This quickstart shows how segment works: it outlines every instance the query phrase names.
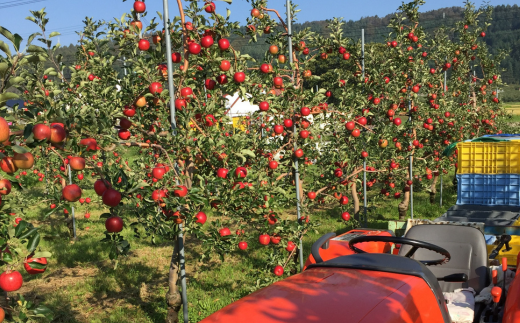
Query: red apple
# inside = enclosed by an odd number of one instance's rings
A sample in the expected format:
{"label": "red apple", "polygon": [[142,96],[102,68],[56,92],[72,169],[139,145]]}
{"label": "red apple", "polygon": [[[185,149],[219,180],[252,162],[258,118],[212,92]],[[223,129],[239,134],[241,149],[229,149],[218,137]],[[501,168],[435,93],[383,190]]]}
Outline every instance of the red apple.
{"label": "red apple", "polygon": [[150,44],[148,40],[142,39],[138,42],[138,48],[142,51],[146,51],[150,48]]}
{"label": "red apple", "polygon": [[9,270],[4,272],[0,275],[0,287],[3,291],[7,292],[11,292],[16,291],[20,289],[23,283],[23,279],[21,274],[17,271],[13,271]]}
{"label": "red apple", "polygon": [[189,44],[188,49],[189,53],[193,55],[198,55],[201,51],[201,46],[197,43],[193,42]]}
{"label": "red apple", "polygon": [[70,202],[74,202],[78,201],[81,197],[82,191],[80,187],[76,184],[72,184],[65,186],[62,191],[62,195],[64,199]]}
{"label": "red apple", "polygon": [[226,178],[229,171],[228,170],[228,169],[223,168],[219,168],[217,171],[217,177],[224,178]]}
{"label": "red apple", "polygon": [[144,2],[142,1],[135,1],[133,7],[135,12],[138,13],[144,13],[146,9],[146,6]]}
{"label": "red apple", "polygon": [[259,109],[262,111],[268,111],[269,107],[269,103],[265,101],[263,101],[259,103]]}
{"label": "red apple", "polygon": [[46,267],[42,269],[34,268],[31,267],[31,263],[36,263],[42,265],[47,265],[47,260],[45,257],[39,258],[33,258],[29,257],[24,263],[24,267],[27,272],[28,273],[32,275],[42,273],[46,271]]}
{"label": "red apple", "polygon": [[214,43],[214,41],[212,37],[210,36],[204,36],[203,38],[202,36],[201,43],[202,47],[207,48],[211,47]]}
{"label": "red apple", "polygon": [[223,237],[231,235],[231,232],[229,228],[226,227],[219,230],[219,232],[220,236]]}
{"label": "red apple", "polygon": [[201,211],[202,212],[198,212],[195,216],[195,217],[197,220],[196,219],[196,223],[199,223],[203,225],[207,220],[207,217],[205,213]]}
{"label": "red apple", "polygon": [[158,82],[152,82],[149,87],[149,91],[150,93],[155,95],[156,94],[160,94],[162,92],[163,88],[162,89],[162,84]]}
{"label": "red apple", "polygon": [[94,189],[96,193],[98,196],[102,196],[106,190],[110,187],[110,184],[108,182],[101,179],[98,179],[94,184]]}
{"label": "red apple", "polygon": [[291,252],[296,248],[296,244],[291,241],[288,241],[286,249],[289,252]]}
{"label": "red apple", "polygon": [[236,72],[234,75],[234,81],[238,83],[241,83],[245,81],[245,73],[243,72]]}
{"label": "red apple", "polygon": [[[47,125],[41,124],[36,124],[33,128],[32,130],[34,138],[34,139],[39,140],[49,140],[51,136],[51,130]],[[9,137],[8,135],[6,141]],[[7,130],[9,130],[8,128],[7,126]]]}
{"label": "red apple", "polygon": [[247,169],[244,167],[238,167],[235,171],[235,176],[238,178],[245,178],[247,175]]}
{"label": "red apple", "polygon": [[225,51],[225,50],[229,49],[230,45],[229,41],[228,40],[223,38],[218,41],[218,45],[221,51]]}
{"label": "red apple", "polygon": [[259,243],[263,245],[268,245],[270,242],[270,236],[267,234],[263,234],[259,236]]}
{"label": "red apple", "polygon": [[110,233],[117,233],[122,231],[124,224],[123,220],[118,216],[111,216],[113,217],[109,217],[105,222],[105,226],[106,230]]}
{"label": "red apple", "polygon": [[187,195],[188,191],[186,187],[181,185],[182,186],[177,186],[179,187],[172,192],[174,192],[174,196],[179,197],[185,197]]}

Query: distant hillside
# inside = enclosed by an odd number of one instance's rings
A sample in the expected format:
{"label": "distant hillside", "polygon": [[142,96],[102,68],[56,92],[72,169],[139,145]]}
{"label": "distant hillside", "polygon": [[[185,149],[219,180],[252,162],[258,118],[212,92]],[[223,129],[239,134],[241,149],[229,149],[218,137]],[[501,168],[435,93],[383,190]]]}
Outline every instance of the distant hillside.
{"label": "distant hillside", "polygon": [[[511,84],[520,84],[520,7],[517,5],[500,5],[494,7],[492,24],[488,30],[485,40],[493,52],[502,49],[507,49],[511,50],[511,55],[501,64],[506,70],[503,74],[504,81]],[[368,17],[355,21],[349,20],[345,25],[344,30],[345,36],[352,38],[356,40],[361,39],[361,29],[365,29],[365,42],[384,42],[391,29],[386,28],[394,14],[390,14],[382,18],[376,17]],[[448,26],[452,26],[463,17],[463,8],[459,7],[451,7],[426,12],[421,14],[420,20],[422,25],[426,32],[432,32],[443,25]],[[243,52],[247,53],[256,58],[262,58],[268,46],[261,45],[263,42],[260,38],[257,44],[247,44],[247,40],[233,38],[233,45],[239,47]],[[309,27],[312,31],[326,35],[327,33],[326,29],[327,21],[313,21],[294,25],[296,31]]]}

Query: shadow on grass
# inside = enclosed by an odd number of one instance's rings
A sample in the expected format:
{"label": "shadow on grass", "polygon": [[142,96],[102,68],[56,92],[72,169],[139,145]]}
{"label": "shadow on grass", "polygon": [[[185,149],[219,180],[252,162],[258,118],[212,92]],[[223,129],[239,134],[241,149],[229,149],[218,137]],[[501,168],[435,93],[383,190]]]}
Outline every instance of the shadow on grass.
{"label": "shadow on grass", "polygon": [[118,305],[118,301],[121,300],[134,306],[142,309],[154,321],[158,322],[164,319],[166,311],[166,305],[164,299],[164,292],[157,296],[154,291],[167,284],[167,273],[161,271],[154,267],[149,266],[139,262],[140,263],[131,263],[121,264],[119,268],[115,270],[110,267],[102,267],[100,271],[102,274],[95,276],[89,281],[91,296],[86,299],[92,304],[97,304],[96,308],[101,308],[108,311],[112,310]]}

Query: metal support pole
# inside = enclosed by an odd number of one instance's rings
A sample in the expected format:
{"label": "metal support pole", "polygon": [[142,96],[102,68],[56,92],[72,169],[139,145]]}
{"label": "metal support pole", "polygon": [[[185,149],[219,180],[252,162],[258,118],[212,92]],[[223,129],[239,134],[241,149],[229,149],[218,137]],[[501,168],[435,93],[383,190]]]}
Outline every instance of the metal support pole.
{"label": "metal support pole", "polygon": [[[292,20],[291,13],[290,0],[286,0],[287,29],[288,27],[288,47],[289,61],[292,69],[293,59],[292,36]],[[297,157],[293,156],[296,192],[297,210],[297,220],[299,220],[301,216],[300,199],[300,189],[299,168],[298,161]],[[299,246],[299,253],[300,271],[302,271],[304,263],[303,256],[303,249],[302,240],[300,237]],[[294,146],[294,151],[298,150],[297,149],[297,144],[295,139]],[[293,127],[293,134],[296,134],[296,124]],[[292,81],[294,82],[294,78]]]}
{"label": "metal support pole", "polygon": [[[440,207],[442,207],[442,203],[443,187],[443,170],[441,170],[440,173]],[[447,71],[445,71],[444,74],[444,83],[443,92],[446,93],[447,89]],[[471,82],[470,83],[471,85]]]}
{"label": "metal support pole", "polygon": [[440,177],[440,207],[442,207],[442,204],[443,200],[442,202],[443,192],[443,170],[441,170]]}
{"label": "metal support pole", "polygon": [[125,57],[123,55],[123,59],[124,71],[124,75],[127,76],[127,72],[126,65]]}
{"label": "metal support pole", "polygon": [[[138,21],[140,21],[141,16],[140,13],[136,13],[138,14],[136,16]],[[139,29],[139,37],[141,40],[142,36],[142,29]]]}
{"label": "metal support pole", "polygon": [[[367,197],[366,176],[366,160],[364,160],[363,163],[363,197],[364,209],[363,213],[364,221],[364,225],[366,228],[367,224]],[[362,29],[361,32],[361,50],[362,72],[362,77],[363,87],[365,87],[365,48],[364,29]]]}
{"label": "metal support pole", "polygon": [[[171,42],[169,24],[169,13],[168,0],[163,0],[163,14],[165,34],[166,57],[168,76],[168,87],[170,98],[170,120],[172,133],[174,137],[176,133],[175,106],[175,96],[173,78],[173,70],[171,56]],[[183,308],[183,318],[185,323],[189,323],[188,314],[187,285],[186,284],[185,259],[185,255],[183,235],[183,225],[179,224],[178,242],[179,250],[179,261],[181,276],[181,281]]]}
{"label": "metal support pole", "polygon": [[[410,216],[412,220],[414,218],[413,211],[413,154],[410,154],[409,159],[409,175],[411,182],[412,180],[412,185],[410,185]],[[412,122],[411,109],[412,109],[411,102],[411,97],[409,100],[409,114],[410,114],[409,118],[410,126]],[[414,131],[410,130],[410,134]]]}
{"label": "metal support pole", "polygon": [[[48,180],[47,165],[44,169],[45,179],[45,194],[48,195],[49,193],[48,184]],[[42,158],[45,157],[47,157],[47,153],[43,146],[41,146],[41,150]]]}
{"label": "metal support pole", "polygon": [[[73,236],[75,240],[76,238],[76,230],[75,215],[75,211],[73,205],[71,208],[71,212],[73,224]],[[69,184],[72,184],[72,180],[70,164],[66,165],[68,166]]]}

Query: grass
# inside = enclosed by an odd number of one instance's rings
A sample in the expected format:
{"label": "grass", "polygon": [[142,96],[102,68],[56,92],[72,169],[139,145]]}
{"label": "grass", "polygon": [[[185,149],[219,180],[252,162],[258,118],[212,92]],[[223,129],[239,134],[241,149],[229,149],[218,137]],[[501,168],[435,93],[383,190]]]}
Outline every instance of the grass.
{"label": "grass", "polygon": [[505,106],[506,111],[512,114],[512,118],[511,118],[510,122],[520,122],[520,102],[506,102],[508,103],[504,103],[504,108]]}
{"label": "grass", "polygon": [[[143,322],[164,322],[166,311],[164,296],[167,290],[167,273],[172,250],[171,242],[160,242],[154,246],[149,241],[136,239],[128,227],[123,232],[132,246],[131,255],[121,258],[117,269],[113,269],[113,264],[108,258],[108,246],[99,242],[104,236],[104,221],[99,219],[102,209],[90,209],[91,218],[87,220],[83,216],[87,210],[87,205],[79,206],[76,210],[78,239],[72,243],[68,238],[68,231],[61,218],[55,215],[44,221],[40,221],[47,210],[47,205],[39,205],[23,216],[31,220],[38,221],[45,236],[41,245],[54,253],[48,269],[44,274],[36,276],[24,275],[25,284],[20,292],[39,302],[43,302],[55,312],[55,322]],[[186,244],[188,293],[190,322],[197,322],[226,305],[250,293],[257,288],[257,282],[253,278],[260,267],[265,265],[259,245],[251,243],[249,253],[239,252],[226,258],[224,264],[218,259],[213,259],[202,264],[198,263],[197,243],[189,239]],[[309,233],[303,241],[304,257],[309,255],[312,243],[323,234],[330,232],[342,233],[349,229],[340,219],[340,210],[329,204],[311,215],[311,221],[319,221],[321,225],[316,232]],[[443,208],[438,206],[439,193],[436,207],[429,204],[429,192],[418,192],[414,194],[414,218],[436,218],[455,203],[456,196],[451,183],[452,176],[445,176]],[[369,227],[386,228],[388,219],[397,219],[397,200],[382,200],[373,193],[368,196],[374,196],[369,202]],[[85,190],[83,195],[97,198],[93,190]]]}

